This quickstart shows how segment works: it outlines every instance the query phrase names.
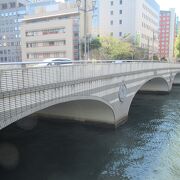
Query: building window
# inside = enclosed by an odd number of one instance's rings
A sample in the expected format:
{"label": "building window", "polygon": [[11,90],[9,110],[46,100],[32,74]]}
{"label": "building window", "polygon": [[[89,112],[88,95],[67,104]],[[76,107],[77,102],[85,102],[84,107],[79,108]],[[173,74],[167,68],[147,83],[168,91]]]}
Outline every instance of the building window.
{"label": "building window", "polygon": [[55,42],[54,41],[50,41],[49,44],[49,46],[54,46],[55,44]]}
{"label": "building window", "polygon": [[114,14],[112,10],[110,13],[112,16]]}
{"label": "building window", "polygon": [[119,20],[119,24],[122,24],[122,20]]}
{"label": "building window", "polygon": [[112,21],[111,19],[110,24],[113,25],[113,20]]}
{"label": "building window", "polygon": [[3,3],[5,4],[2,4],[2,9],[7,9],[7,3]]}
{"label": "building window", "polygon": [[20,10],[16,13],[19,15],[25,15],[26,13],[26,11],[24,10]]}
{"label": "building window", "polygon": [[111,4],[112,7],[114,4],[114,2],[113,1],[110,2]]}
{"label": "building window", "polygon": [[26,43],[26,48],[42,47],[57,46],[62,46],[66,45],[66,41],[64,40],[61,40],[57,41],[50,41],[36,42],[30,42]]}
{"label": "building window", "polygon": [[112,33],[111,31],[110,36],[113,36],[113,32]]}
{"label": "building window", "polygon": [[26,36],[36,36],[47,35],[52,34],[65,33],[65,28],[60,28],[56,29],[50,29],[44,30],[34,31],[30,31],[26,32]]}
{"label": "building window", "polygon": [[10,2],[10,8],[15,8],[16,7],[16,3],[14,2]]}
{"label": "building window", "polygon": [[66,56],[66,52],[46,52],[44,53],[31,53],[27,54],[27,59],[36,59],[49,58],[64,57]]}
{"label": "building window", "polygon": [[122,10],[121,11],[120,9],[119,14],[122,14]]}
{"label": "building window", "polygon": [[121,37],[122,36],[122,32],[119,32],[119,36]]}
{"label": "building window", "polygon": [[122,4],[122,0],[120,0],[120,4]]}
{"label": "building window", "polygon": [[21,3],[19,3],[19,7],[23,7],[25,6]]}

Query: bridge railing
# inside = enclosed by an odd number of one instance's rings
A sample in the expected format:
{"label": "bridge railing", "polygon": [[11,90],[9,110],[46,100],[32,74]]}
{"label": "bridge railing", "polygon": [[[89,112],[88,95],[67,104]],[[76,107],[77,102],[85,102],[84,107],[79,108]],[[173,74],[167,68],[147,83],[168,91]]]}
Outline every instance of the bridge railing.
{"label": "bridge railing", "polygon": [[[70,61],[72,62],[72,65],[83,64],[100,64],[112,63],[116,64],[127,63],[136,63],[134,62],[141,63],[168,63],[165,61],[159,61],[141,60],[78,60],[74,61]],[[52,61],[45,61],[47,62],[39,61],[28,61],[24,62],[26,61],[22,62],[12,62],[0,63],[0,70],[3,69],[27,68],[36,67],[45,67],[48,63],[52,63]],[[58,62],[59,64],[59,65],[63,66],[65,65],[66,67],[66,63],[69,64],[69,61],[64,61],[64,64],[60,64],[63,62],[61,61],[56,61],[56,66]],[[39,66],[40,65],[42,66]]]}
{"label": "bridge railing", "polygon": [[113,61],[105,60],[103,61],[72,61],[72,64],[62,65],[49,66],[45,66],[39,67],[39,64],[43,64],[43,62],[32,62],[10,63],[0,64],[1,69],[0,70],[0,92],[10,92],[24,89],[40,87],[49,85],[52,86],[56,86],[56,84],[62,83],[72,82],[73,85],[74,81],[77,82],[83,80],[87,80],[87,78],[104,77],[111,75],[127,73],[131,73],[137,71],[147,71],[157,69],[163,69],[180,67],[180,64],[173,64],[157,62],[147,61],[128,61],[130,60],[120,61],[121,60]]}

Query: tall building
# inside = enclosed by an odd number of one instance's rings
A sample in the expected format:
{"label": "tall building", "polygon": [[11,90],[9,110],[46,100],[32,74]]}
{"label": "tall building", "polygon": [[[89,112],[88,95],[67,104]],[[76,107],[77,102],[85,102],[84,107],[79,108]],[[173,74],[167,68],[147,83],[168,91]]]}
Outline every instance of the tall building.
{"label": "tall building", "polygon": [[78,47],[79,41],[79,15],[77,7],[75,4],[68,4],[57,2],[59,3],[45,3],[43,7],[41,2],[40,6],[37,5],[39,4],[35,4],[36,7],[29,5],[32,7],[27,7],[28,11],[30,14],[25,17],[21,27],[22,47],[22,56],[24,61],[39,61],[48,58],[65,57],[70,59],[75,60],[79,59],[78,55],[79,45]]}
{"label": "tall building", "polygon": [[168,61],[173,61],[174,54],[174,50],[176,37],[176,16],[175,9],[171,9],[168,11],[161,11],[160,14],[160,22],[159,39],[159,54],[160,58],[164,58],[170,60]]}
{"label": "tall building", "polygon": [[25,8],[28,2],[31,2],[28,0],[1,0],[0,3],[0,62],[10,62],[21,61],[22,59],[21,55],[20,36],[20,25],[25,14],[26,14],[26,10]]}
{"label": "tall building", "polygon": [[157,4],[155,0],[118,0],[114,0],[106,1],[98,0],[99,2],[97,4],[99,8],[97,24],[97,33],[101,36],[112,36],[118,38],[131,37],[137,46],[148,49],[150,54],[155,53],[158,48],[158,43],[157,36],[158,38],[159,18],[159,14],[160,8],[158,4]]}
{"label": "tall building", "polygon": [[[158,48],[159,20],[160,7],[155,0],[96,0],[96,9],[94,13],[92,34],[102,36],[112,36],[121,39],[125,37],[132,40],[138,46],[142,48],[148,49],[151,56],[155,53],[158,53]],[[74,0],[66,0],[66,2],[71,2]]]}

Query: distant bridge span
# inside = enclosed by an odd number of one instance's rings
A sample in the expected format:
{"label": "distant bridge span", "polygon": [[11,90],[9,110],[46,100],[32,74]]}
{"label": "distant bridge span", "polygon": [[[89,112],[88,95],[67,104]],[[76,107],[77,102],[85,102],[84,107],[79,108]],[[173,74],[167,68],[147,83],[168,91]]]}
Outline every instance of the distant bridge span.
{"label": "distant bridge span", "polygon": [[144,62],[138,61],[118,63],[119,64],[103,61],[105,62],[92,63],[88,62],[80,63],[76,63],[72,65],[41,67],[30,67],[20,64],[13,68],[12,65],[0,66],[0,129],[4,128],[12,123],[35,113],[42,116],[49,117],[53,117],[59,119],[76,120],[84,122],[97,123],[115,126],[115,127],[122,123],[127,119],[130,106],[134,97],[139,90],[147,92],[162,93],[170,93],[173,84],[180,84],[180,64],[175,64],[155,62]]}

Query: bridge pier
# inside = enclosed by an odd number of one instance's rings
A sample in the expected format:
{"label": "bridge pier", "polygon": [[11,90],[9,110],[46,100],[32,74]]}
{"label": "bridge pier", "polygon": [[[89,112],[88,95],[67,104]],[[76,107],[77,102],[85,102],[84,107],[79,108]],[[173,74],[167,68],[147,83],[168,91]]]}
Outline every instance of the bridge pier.
{"label": "bridge pier", "polygon": [[173,84],[176,85],[180,85],[180,73],[179,73],[174,77],[174,81]]}

